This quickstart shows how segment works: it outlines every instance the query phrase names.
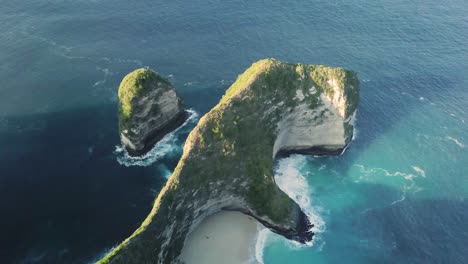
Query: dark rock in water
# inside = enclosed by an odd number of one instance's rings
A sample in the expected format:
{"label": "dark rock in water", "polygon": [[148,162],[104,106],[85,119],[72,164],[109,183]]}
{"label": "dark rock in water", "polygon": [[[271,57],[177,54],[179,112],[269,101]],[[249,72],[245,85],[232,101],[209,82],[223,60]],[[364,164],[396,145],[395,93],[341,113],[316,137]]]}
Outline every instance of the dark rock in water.
{"label": "dark rock in water", "polygon": [[167,183],[158,196],[150,213],[137,230],[98,263],[178,263],[180,253],[187,237],[205,218],[222,210],[239,211],[251,216],[273,231],[289,239],[304,243],[313,239],[313,233],[309,231],[313,225],[297,203],[281,190],[276,184],[273,171],[275,157],[292,153],[333,154],[340,154],[352,140],[355,114],[359,100],[359,84],[356,73],[348,70],[317,65],[292,64],[266,58],[255,63],[241,75],[212,110],[202,117],[185,142],[182,157]]}
{"label": "dark rock in water", "polygon": [[130,155],[137,156],[144,154],[153,147],[155,143],[161,139],[166,134],[170,132],[182,124],[188,118],[188,113],[183,110],[181,99],[177,95],[175,89],[168,80],[148,68],[142,68],[134,71],[125,76],[120,85],[118,93],[119,101],[119,127],[121,142]]}

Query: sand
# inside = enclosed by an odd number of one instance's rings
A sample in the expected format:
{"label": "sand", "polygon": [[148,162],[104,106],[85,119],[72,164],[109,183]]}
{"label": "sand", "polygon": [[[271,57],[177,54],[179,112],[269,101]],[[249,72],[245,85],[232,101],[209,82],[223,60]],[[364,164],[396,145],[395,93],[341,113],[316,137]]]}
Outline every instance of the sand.
{"label": "sand", "polygon": [[188,264],[232,264],[255,263],[255,246],[259,223],[251,217],[239,212],[223,211],[207,218],[189,235],[181,254],[181,260]]}

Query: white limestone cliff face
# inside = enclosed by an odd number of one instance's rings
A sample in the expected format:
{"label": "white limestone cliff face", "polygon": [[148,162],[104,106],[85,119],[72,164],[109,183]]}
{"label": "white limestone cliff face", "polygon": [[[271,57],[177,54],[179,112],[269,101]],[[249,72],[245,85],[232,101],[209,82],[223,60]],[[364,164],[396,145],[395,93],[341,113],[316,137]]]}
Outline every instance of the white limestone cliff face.
{"label": "white limestone cliff face", "polygon": [[278,123],[278,135],[274,145],[274,150],[273,155],[275,156],[281,151],[297,150],[296,151],[302,150],[306,151],[313,148],[320,148],[324,150],[335,151],[333,150],[342,149],[347,145],[343,118],[340,117],[337,111],[333,108],[323,107],[319,109],[311,110],[304,106],[300,105],[290,114]]}
{"label": "white limestone cliff face", "polygon": [[339,86],[338,81],[334,78],[330,78],[327,82],[333,91],[333,95],[325,94],[326,99],[328,99],[328,102],[323,101],[325,102],[323,103],[330,103],[336,110],[339,115],[344,118],[345,117],[346,99],[344,93],[344,89],[340,87]]}
{"label": "white limestone cliff face", "polygon": [[293,150],[300,152],[312,154],[341,153],[353,137],[353,129],[348,129],[354,126],[355,115],[356,109],[347,115],[348,109],[347,98],[344,92],[347,89],[354,89],[354,87],[340,87],[335,78],[330,78],[327,82],[333,91],[332,93],[318,92],[316,87],[312,86],[307,92],[311,95],[316,95],[320,93],[319,107],[311,108],[304,101],[304,96],[302,90],[297,91],[296,99],[298,104],[291,113],[285,115],[277,125],[277,137],[274,146],[273,156],[275,157],[279,152],[286,152]]}

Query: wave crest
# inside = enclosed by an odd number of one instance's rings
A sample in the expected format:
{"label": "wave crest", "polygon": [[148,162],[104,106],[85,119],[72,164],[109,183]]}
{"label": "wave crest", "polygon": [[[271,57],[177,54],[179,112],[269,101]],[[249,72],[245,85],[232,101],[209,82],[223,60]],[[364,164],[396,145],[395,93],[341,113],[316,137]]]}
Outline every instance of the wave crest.
{"label": "wave crest", "polygon": [[325,223],[319,213],[320,208],[313,206],[311,201],[312,191],[305,176],[300,171],[302,167],[304,167],[307,162],[306,156],[298,155],[293,155],[279,161],[276,169],[275,180],[280,189],[284,191],[287,195],[297,203],[306,214],[313,225],[311,231],[317,234],[325,231]]}
{"label": "wave crest", "polygon": [[[321,215],[321,208],[313,204],[310,197],[312,197],[312,190],[309,185],[307,179],[301,171],[301,170],[307,163],[307,157],[302,155],[292,155],[289,157],[279,160],[275,169],[275,180],[280,189],[285,192],[288,196],[296,202],[308,217],[310,222],[315,225],[310,229],[315,235],[313,240],[304,245],[294,241],[283,239],[293,248],[300,248],[305,246],[309,247],[315,244],[320,236],[319,235],[325,231],[326,227],[325,222]],[[255,253],[256,261],[263,264],[263,252],[266,245],[278,237],[278,236],[266,228],[259,231],[255,248]]]}

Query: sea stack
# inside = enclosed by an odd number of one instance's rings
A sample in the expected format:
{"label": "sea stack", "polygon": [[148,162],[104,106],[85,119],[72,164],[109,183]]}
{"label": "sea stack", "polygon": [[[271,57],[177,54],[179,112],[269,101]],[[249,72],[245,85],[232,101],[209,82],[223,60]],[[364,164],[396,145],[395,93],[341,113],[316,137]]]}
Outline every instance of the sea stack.
{"label": "sea stack", "polygon": [[164,264],[181,263],[180,254],[188,235],[207,217],[222,210],[238,211],[251,216],[271,230],[289,239],[304,243],[310,241],[314,234],[310,231],[313,224],[299,205],[278,187],[275,181],[273,169],[275,158],[281,154],[300,153],[319,155],[335,155],[343,153],[353,137],[354,118],[359,101],[359,82],[354,71],[318,65],[293,64],[266,58],[255,63],[237,78],[216,106],[201,118],[186,140],[179,163],[156,199],[152,210],[136,231],[97,263],[101,264],[158,263]]}
{"label": "sea stack", "polygon": [[188,117],[187,113],[183,108],[182,101],[178,96],[175,89],[171,83],[165,78],[148,68],[142,68],[134,71],[125,76],[121,83],[118,91],[119,103],[119,131],[122,144],[131,156],[139,156],[144,154],[153,147],[156,142],[160,140],[163,136],[180,126]]}

